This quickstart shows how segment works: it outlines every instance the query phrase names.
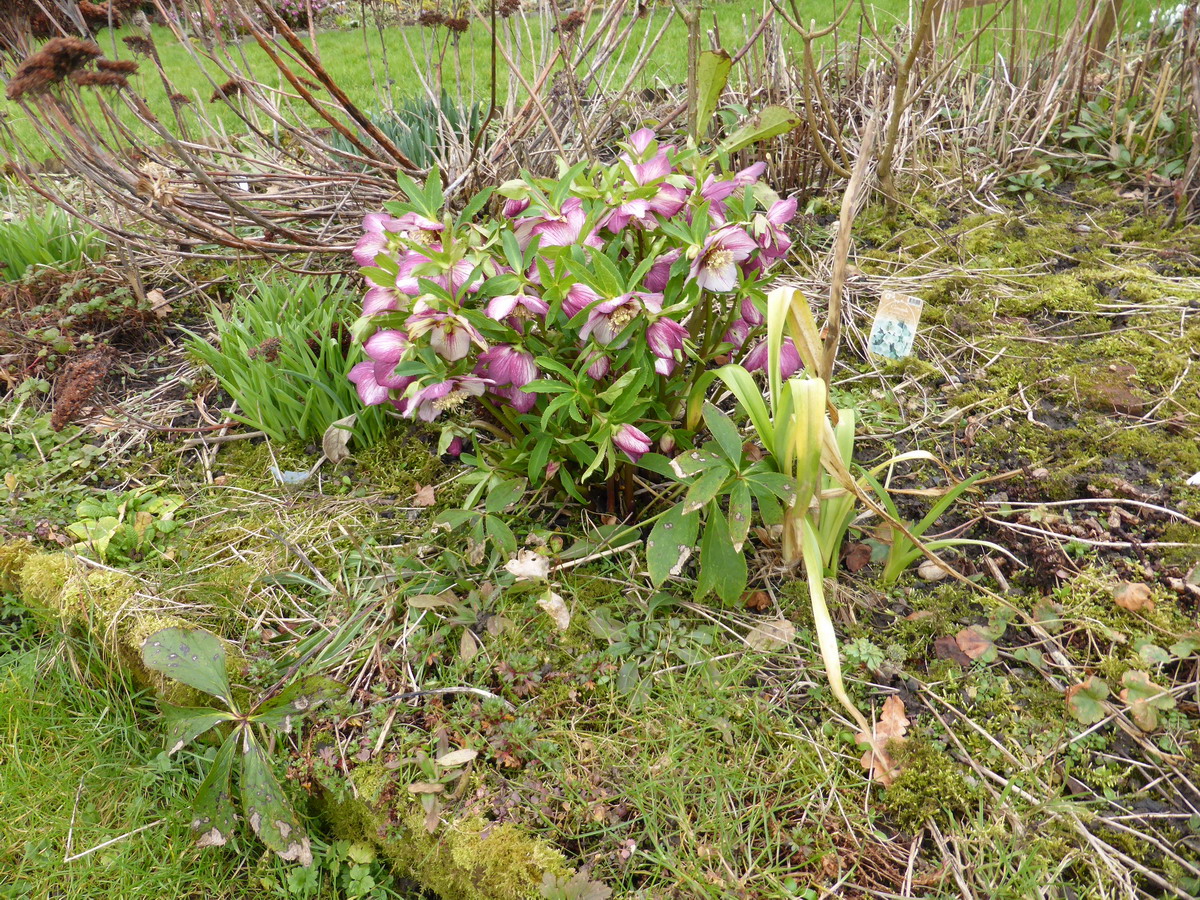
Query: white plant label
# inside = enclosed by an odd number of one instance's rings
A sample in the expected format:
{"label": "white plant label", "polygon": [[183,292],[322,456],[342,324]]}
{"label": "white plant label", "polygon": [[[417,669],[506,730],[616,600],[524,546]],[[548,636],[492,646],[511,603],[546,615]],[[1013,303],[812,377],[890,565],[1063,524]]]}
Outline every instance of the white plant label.
{"label": "white plant label", "polygon": [[883,291],[869,338],[869,351],[875,355],[895,360],[903,359],[911,354],[924,303],[921,299],[892,291]]}

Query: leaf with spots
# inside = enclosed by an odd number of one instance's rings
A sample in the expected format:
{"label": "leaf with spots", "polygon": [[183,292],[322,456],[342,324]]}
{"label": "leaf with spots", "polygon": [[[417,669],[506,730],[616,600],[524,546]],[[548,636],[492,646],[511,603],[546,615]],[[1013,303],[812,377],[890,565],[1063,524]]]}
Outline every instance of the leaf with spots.
{"label": "leaf with spots", "polygon": [[211,767],[194,800],[191,827],[196,836],[196,844],[201,847],[225,845],[233,833],[235,820],[231,791],[231,775],[236,746],[240,738],[240,731],[235,730],[224,742],[213,761]]}
{"label": "leaf with spots", "polygon": [[730,536],[735,550],[740,553],[747,537],[752,516],[751,492],[745,480],[738,479],[732,484],[729,495],[728,516]]}
{"label": "leaf with spots", "polygon": [[231,720],[235,717],[229,712],[207,708],[180,707],[165,703],[160,703],[160,708],[165,720],[167,739],[166,745],[168,755],[172,755],[220,723]]}
{"label": "leaf with spots", "polygon": [[694,512],[700,510],[720,494],[730,474],[728,466],[718,466],[707,471],[691,484],[684,498],[684,509],[688,512]]}
{"label": "leaf with spots", "polygon": [[141,654],[146,666],[173,679],[224,701],[231,706],[231,691],[226,671],[226,651],[220,638],[203,629],[168,628],[150,635],[143,644]]}
{"label": "leaf with spots", "polygon": [[254,739],[250,737],[243,755],[241,789],[243,814],[257,836],[284,860],[298,862],[304,866],[312,865],[312,854],[309,841],[294,811],[289,803],[262,750]]}
{"label": "leaf with spots", "polygon": [[696,512],[685,513],[681,503],[667,511],[653,526],[646,544],[646,550],[649,572],[654,586],[658,587],[669,577],[681,574],[683,566],[692,553],[699,527],[699,516]]}
{"label": "leaf with spots", "polygon": [[697,599],[712,591],[725,603],[736,603],[744,592],[747,582],[747,564],[744,554],[734,548],[726,519],[713,503],[709,509],[700,550],[700,569],[697,587]]}
{"label": "leaf with spots", "polygon": [[705,402],[703,409],[703,418],[717,444],[734,468],[739,468],[741,464],[743,451],[743,440],[736,426],[731,419],[712,404]]}
{"label": "leaf with spots", "polygon": [[320,704],[337,698],[345,693],[346,687],[331,679],[321,676],[311,676],[292,683],[279,694],[262,704],[252,716],[254,722],[284,733],[290,733],[295,724]]}

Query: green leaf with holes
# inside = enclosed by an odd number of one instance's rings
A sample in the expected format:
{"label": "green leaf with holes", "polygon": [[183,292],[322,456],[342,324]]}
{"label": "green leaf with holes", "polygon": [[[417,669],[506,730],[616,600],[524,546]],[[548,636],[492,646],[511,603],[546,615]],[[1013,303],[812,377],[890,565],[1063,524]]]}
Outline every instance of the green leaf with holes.
{"label": "green leaf with holes", "polygon": [[678,504],[669,510],[655,523],[647,540],[646,550],[648,567],[652,582],[657,588],[669,577],[680,575],[684,565],[692,553],[699,527],[699,514],[685,512],[682,504]]}
{"label": "green leaf with holes", "polygon": [[347,689],[341,684],[324,676],[311,676],[292,683],[278,695],[262,704],[252,715],[253,722],[284,733],[290,733],[294,725],[319,705],[343,695]]}
{"label": "green leaf with holes", "polygon": [[226,652],[222,641],[210,632],[200,629],[168,628],[150,635],[142,645],[142,659],[147,667],[182,683],[223,700],[232,707],[231,690],[226,671]]}
{"label": "green leaf with holes", "polygon": [[234,830],[234,809],[231,794],[231,777],[235,751],[241,735],[240,729],[234,731],[225,741],[218,752],[206,777],[199,790],[193,803],[193,818],[190,824],[198,846],[223,846],[231,837]]}
{"label": "green leaf with holes", "polygon": [[262,750],[254,739],[247,733],[247,743],[242,760],[241,798],[244,817],[260,840],[284,860],[298,862],[305,866],[312,865],[312,855],[309,841],[298,818],[287,799]]}
{"label": "green leaf with holes", "polygon": [[172,755],[220,723],[232,720],[234,716],[229,712],[207,708],[180,707],[165,703],[160,703],[160,708],[165,720],[167,739],[166,743],[168,755]]}

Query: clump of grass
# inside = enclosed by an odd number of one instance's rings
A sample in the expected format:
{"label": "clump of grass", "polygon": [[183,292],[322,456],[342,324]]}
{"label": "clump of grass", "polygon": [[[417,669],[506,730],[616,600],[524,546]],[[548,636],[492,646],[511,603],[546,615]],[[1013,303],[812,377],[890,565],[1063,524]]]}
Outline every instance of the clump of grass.
{"label": "clump of grass", "polygon": [[20,281],[31,268],[43,266],[65,271],[82,268],[88,261],[100,258],[104,254],[105,245],[100,233],[75,221],[64,212],[55,207],[40,215],[32,214],[24,218],[4,223],[0,228],[0,281]]}
{"label": "clump of grass", "polygon": [[233,417],[278,441],[319,439],[334,422],[356,413],[353,433],[360,447],[373,443],[383,434],[384,414],[379,407],[364,407],[347,377],[351,366],[351,341],[344,322],[354,320],[353,297],[342,289],[340,279],[326,284],[308,277],[287,281],[253,280],[250,289],[236,297],[227,316],[214,306],[211,315],[217,336],[215,344],[189,331],[188,348],[210,369],[239,407]]}

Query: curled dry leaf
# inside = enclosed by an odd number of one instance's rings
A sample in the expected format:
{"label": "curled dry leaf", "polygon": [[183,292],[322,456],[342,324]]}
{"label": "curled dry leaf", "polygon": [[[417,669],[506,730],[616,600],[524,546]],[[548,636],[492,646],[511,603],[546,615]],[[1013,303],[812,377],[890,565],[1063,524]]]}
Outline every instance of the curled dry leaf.
{"label": "curled dry leaf", "polygon": [[862,766],[872,773],[873,778],[886,787],[893,783],[900,771],[886,750],[889,742],[902,742],[910,722],[907,718],[903,701],[894,694],[884,702],[880,718],[875,726],[873,734],[861,733],[857,735],[858,742],[869,747],[861,759]]}
{"label": "curled dry leaf", "polygon": [[516,556],[508,561],[505,565],[505,569],[520,581],[538,581],[547,579],[549,570],[549,559],[541,554],[531,550],[523,549],[518,552]]}
{"label": "curled dry leaf", "polygon": [[352,414],[331,423],[324,433],[322,440],[322,449],[325,456],[331,463],[337,464],[349,457],[348,444],[352,436],[352,429],[356,421],[357,414]]}
{"label": "curled dry leaf", "polygon": [[949,574],[946,567],[930,560],[924,560],[919,566],[917,570],[918,577],[925,581],[933,582],[943,580]]}
{"label": "curled dry leaf", "polygon": [[437,764],[445,768],[457,768],[475,759],[478,755],[478,751],[468,748],[461,749],[449,752],[437,758]]}
{"label": "curled dry leaf", "polygon": [[549,615],[558,630],[564,631],[569,628],[571,618],[570,613],[562,597],[548,588],[542,598],[537,601],[537,606]]}
{"label": "curled dry leaf", "polygon": [[433,485],[418,485],[413,498],[413,505],[417,507],[428,507],[432,506],[437,502]]}
{"label": "curled dry leaf", "polygon": [[1143,583],[1123,582],[1114,593],[1114,601],[1118,607],[1131,612],[1152,612],[1155,605],[1150,587]]}

